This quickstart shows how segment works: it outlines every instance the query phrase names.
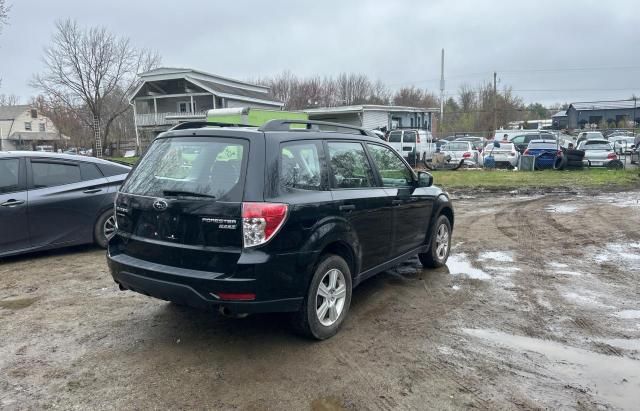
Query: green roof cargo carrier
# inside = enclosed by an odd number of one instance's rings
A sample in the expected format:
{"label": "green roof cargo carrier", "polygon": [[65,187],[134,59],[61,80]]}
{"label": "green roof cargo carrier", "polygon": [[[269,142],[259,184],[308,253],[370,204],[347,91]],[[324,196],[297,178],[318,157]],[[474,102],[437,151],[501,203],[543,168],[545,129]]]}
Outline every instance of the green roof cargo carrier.
{"label": "green roof cargo carrier", "polygon": [[[233,108],[213,109],[208,111],[206,121],[208,122],[234,124],[258,127],[264,125],[267,121],[276,119],[279,120],[308,120],[308,115],[303,112],[284,111],[249,107],[242,107],[240,108]],[[292,128],[304,128],[307,126],[303,125],[292,125]]]}

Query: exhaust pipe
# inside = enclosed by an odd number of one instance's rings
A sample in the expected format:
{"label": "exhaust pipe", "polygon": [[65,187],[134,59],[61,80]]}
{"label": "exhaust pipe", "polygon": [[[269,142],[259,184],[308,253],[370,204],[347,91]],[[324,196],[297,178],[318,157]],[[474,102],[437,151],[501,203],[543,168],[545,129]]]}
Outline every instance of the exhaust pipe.
{"label": "exhaust pipe", "polygon": [[226,307],[224,306],[219,306],[218,310],[220,314],[228,318],[239,319],[247,318],[246,317],[250,314],[246,313],[235,313],[230,310]]}

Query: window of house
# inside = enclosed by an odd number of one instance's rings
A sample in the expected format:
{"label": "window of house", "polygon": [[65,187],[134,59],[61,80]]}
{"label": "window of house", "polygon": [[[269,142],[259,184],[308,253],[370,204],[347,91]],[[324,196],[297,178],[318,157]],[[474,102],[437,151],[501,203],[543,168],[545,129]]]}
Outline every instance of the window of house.
{"label": "window of house", "polygon": [[31,131],[32,129],[32,123],[30,122],[26,122],[25,121],[24,126],[25,131]]}
{"label": "window of house", "polygon": [[45,123],[39,123],[39,131],[44,132],[45,130]]}
{"label": "window of house", "polygon": [[177,111],[180,113],[190,113],[195,111],[196,102],[194,100],[194,106],[192,111],[191,106],[191,105],[190,101],[185,101],[181,102],[177,102]]}
{"label": "window of house", "polygon": [[31,118],[36,119],[38,117],[37,110],[38,109],[32,109],[30,110]]}

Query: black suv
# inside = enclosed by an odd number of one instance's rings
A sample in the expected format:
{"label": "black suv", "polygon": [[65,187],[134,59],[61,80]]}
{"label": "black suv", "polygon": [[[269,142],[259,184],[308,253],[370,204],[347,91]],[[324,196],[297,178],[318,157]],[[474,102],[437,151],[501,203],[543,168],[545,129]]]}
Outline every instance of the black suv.
{"label": "black suv", "polygon": [[432,175],[423,172],[417,173],[387,144],[363,130],[337,124],[309,121],[271,120],[260,128],[220,127],[203,124],[183,124],[157,137],[123,185],[116,201],[117,234],[111,239],[108,249],[108,262],[113,277],[120,287],[179,304],[205,308],[217,307],[225,313],[294,312],[295,326],[305,334],[321,340],[330,337],[338,331],[348,312],[353,288],[364,280],[417,254],[426,267],[441,267],[448,259],[454,215],[447,193],[432,185]]}

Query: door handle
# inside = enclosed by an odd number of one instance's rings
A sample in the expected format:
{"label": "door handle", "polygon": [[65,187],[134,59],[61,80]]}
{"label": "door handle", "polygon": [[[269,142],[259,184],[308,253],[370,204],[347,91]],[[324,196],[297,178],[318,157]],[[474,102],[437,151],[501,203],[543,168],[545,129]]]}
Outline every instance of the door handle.
{"label": "door handle", "polygon": [[356,209],[355,205],[351,204],[347,204],[345,205],[340,205],[339,207],[339,211],[343,211],[350,212]]}
{"label": "door handle", "polygon": [[394,206],[398,206],[402,204],[403,204],[403,200],[401,200],[395,199],[397,200],[392,200],[392,205]]}
{"label": "door handle", "polygon": [[7,207],[11,207],[24,204],[26,202],[23,200],[19,200],[11,199],[1,204],[0,205],[0,206]]}
{"label": "door handle", "polygon": [[102,189],[96,188],[92,189],[88,189],[83,191],[83,193],[88,194],[90,194],[100,192],[102,191]]}

